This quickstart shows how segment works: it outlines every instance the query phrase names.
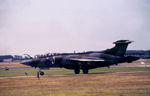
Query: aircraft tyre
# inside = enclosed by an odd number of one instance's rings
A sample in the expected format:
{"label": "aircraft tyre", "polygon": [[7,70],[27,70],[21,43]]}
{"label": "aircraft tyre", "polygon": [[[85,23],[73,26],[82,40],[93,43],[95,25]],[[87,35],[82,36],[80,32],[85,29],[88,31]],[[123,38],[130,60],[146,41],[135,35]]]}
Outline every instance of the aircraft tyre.
{"label": "aircraft tyre", "polygon": [[83,69],[82,72],[83,70],[83,74],[88,74],[88,69]]}
{"label": "aircraft tyre", "polygon": [[79,74],[80,73],[80,69],[75,69],[74,72],[75,74]]}
{"label": "aircraft tyre", "polygon": [[43,70],[42,72],[41,70],[40,75],[43,76],[44,74]]}

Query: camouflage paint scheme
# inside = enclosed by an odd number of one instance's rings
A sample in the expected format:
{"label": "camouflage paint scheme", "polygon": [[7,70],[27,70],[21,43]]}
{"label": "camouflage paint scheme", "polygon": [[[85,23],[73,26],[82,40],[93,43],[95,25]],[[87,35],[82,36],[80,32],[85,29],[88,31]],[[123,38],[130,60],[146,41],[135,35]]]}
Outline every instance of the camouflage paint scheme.
{"label": "camouflage paint scheme", "polygon": [[[57,67],[70,69],[74,70],[75,74],[79,74],[80,72],[80,70],[81,68],[84,74],[88,74],[88,70],[100,67],[109,67],[111,65],[117,65],[118,63],[122,63],[126,62],[130,63],[134,61],[139,59],[138,57],[130,56],[124,56],[127,48],[128,44],[132,43],[134,41],[124,40],[119,40],[115,42],[112,42],[116,45],[113,48],[104,50],[105,51],[91,51],[80,53],[63,53],[52,55],[42,58],[31,58],[33,59],[23,61],[21,64],[28,65],[36,68],[38,67],[40,69],[47,69]],[[45,73],[39,70],[40,74],[43,75]]]}

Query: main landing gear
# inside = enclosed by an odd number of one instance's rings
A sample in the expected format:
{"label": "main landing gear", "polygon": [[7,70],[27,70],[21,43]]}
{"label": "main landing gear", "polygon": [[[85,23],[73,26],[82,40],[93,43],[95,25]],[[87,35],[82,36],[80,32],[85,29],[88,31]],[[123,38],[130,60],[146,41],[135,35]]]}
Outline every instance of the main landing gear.
{"label": "main landing gear", "polygon": [[[81,73],[80,72],[80,69],[78,68],[79,69],[74,69],[74,73],[77,74]],[[88,74],[88,69],[82,69],[83,74]]]}
{"label": "main landing gear", "polygon": [[75,69],[74,72],[75,74],[79,74],[80,73],[80,69]]}
{"label": "main landing gear", "polygon": [[88,74],[88,69],[82,69],[83,73],[84,74]]}

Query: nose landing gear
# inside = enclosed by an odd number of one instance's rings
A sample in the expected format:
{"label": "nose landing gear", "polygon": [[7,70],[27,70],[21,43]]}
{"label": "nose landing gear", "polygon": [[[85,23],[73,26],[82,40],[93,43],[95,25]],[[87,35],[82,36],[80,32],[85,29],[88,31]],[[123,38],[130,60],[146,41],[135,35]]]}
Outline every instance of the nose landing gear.
{"label": "nose landing gear", "polygon": [[40,75],[43,76],[44,74],[43,70],[42,72],[41,70]]}
{"label": "nose landing gear", "polygon": [[44,74],[43,70],[42,72],[40,68],[38,72],[37,70],[37,75],[38,81],[40,79],[40,75],[43,76]]}

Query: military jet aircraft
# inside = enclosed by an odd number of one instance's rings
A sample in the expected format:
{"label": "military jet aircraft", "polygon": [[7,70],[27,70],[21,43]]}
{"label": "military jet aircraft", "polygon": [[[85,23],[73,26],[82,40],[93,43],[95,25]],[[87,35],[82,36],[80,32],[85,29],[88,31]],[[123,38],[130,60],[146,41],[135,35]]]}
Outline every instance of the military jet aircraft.
{"label": "military jet aircraft", "polygon": [[124,40],[119,40],[115,42],[112,42],[116,45],[113,48],[104,50],[105,51],[91,51],[80,53],[62,53],[50,55],[45,56],[37,58],[33,58],[29,60],[24,60],[26,61],[21,62],[21,64],[28,65],[37,68],[38,66],[39,70],[37,73],[37,77],[39,78],[39,74],[42,75],[44,75],[44,72],[41,71],[41,69],[48,69],[56,67],[65,68],[74,70],[75,75],[80,73],[80,68],[83,72],[83,74],[88,74],[88,70],[100,67],[109,67],[111,65],[117,65],[118,63],[122,63],[126,62],[130,63],[134,61],[139,59],[138,57],[128,56],[124,56],[127,48],[128,44],[132,43],[134,41]]}

